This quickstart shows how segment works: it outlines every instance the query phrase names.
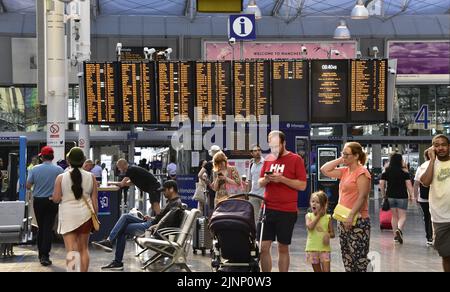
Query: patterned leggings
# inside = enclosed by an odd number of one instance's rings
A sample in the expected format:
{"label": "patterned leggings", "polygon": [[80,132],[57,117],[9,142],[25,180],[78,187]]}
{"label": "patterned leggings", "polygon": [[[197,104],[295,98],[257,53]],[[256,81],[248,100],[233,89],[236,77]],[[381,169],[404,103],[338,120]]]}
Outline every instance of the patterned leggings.
{"label": "patterned leggings", "polygon": [[343,261],[346,272],[366,272],[368,265],[370,261],[367,256],[369,252],[370,238],[370,219],[358,219],[357,223],[350,231],[346,231],[342,222],[338,223],[339,236],[340,240],[341,250]]}

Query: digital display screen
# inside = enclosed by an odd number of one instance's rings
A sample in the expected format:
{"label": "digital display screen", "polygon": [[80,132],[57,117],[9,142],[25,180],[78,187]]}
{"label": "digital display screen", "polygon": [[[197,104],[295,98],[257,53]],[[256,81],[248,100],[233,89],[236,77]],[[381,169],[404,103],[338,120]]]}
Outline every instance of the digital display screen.
{"label": "digital display screen", "polygon": [[[231,95],[232,93],[231,66],[231,62],[225,61],[220,62],[196,62],[196,104],[198,120],[204,122],[221,121],[225,121],[227,114],[230,114],[232,101]],[[215,115],[217,118],[213,118]]]}
{"label": "digital display screen", "polygon": [[155,75],[155,67],[153,62],[148,62],[130,63],[122,62],[121,65],[122,105],[122,111],[123,123],[144,124],[148,124],[155,123],[156,92]]}
{"label": "digital display screen", "polygon": [[[234,114],[242,116],[245,121],[249,121],[251,116],[257,117],[255,118],[259,122],[262,115],[270,116],[270,61],[235,61],[234,66]],[[238,122],[243,118],[237,118]]]}
{"label": "digital display screen", "polygon": [[119,115],[119,111],[120,107],[118,89],[118,63],[95,63],[87,62],[84,66],[85,101],[85,105],[86,115],[85,113],[86,124],[107,124],[120,123],[121,119]]}
{"label": "digital display screen", "polygon": [[348,60],[313,60],[311,63],[311,121],[314,123],[343,123],[347,122],[348,118]]}
{"label": "digital display screen", "polygon": [[307,122],[309,114],[309,64],[307,61],[299,60],[289,60],[285,61],[272,61],[272,97],[273,115],[280,115],[280,121],[287,122]]}
{"label": "digital display screen", "polygon": [[352,60],[351,63],[350,95],[351,99],[350,104],[350,122],[385,122],[387,119],[387,67],[387,60]]}
{"label": "digital display screen", "polygon": [[158,78],[157,85],[158,91],[158,123],[171,123],[178,116],[182,120],[186,118],[193,119],[194,97],[195,84],[194,81],[194,70],[195,62],[158,62],[157,65]]}

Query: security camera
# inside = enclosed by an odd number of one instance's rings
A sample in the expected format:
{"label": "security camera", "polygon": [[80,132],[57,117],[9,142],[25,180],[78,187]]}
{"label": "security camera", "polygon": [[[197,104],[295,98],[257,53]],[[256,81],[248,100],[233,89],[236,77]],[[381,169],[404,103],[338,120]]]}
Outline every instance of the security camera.
{"label": "security camera", "polygon": [[374,58],[377,58],[378,56],[379,50],[377,46],[373,46],[372,49],[373,54]]}
{"label": "security camera", "polygon": [[171,54],[172,52],[172,48],[169,48],[164,51],[166,55],[167,54]]}
{"label": "security camera", "polygon": [[229,39],[229,44],[232,45],[236,44],[236,39],[233,37]]}
{"label": "security camera", "polygon": [[144,50],[144,56],[147,61],[149,59],[152,60],[152,55],[157,51],[153,48],[149,49],[148,47],[144,47],[143,52]]}
{"label": "security camera", "polygon": [[306,55],[308,52],[307,48],[304,46],[303,47],[302,45],[301,50],[302,55]]}
{"label": "security camera", "polygon": [[359,49],[356,53],[356,58],[358,58],[358,59],[362,58],[362,53]]}
{"label": "security camera", "polygon": [[395,75],[396,74],[396,70],[391,67],[389,67],[388,70],[389,73]]}
{"label": "security camera", "polygon": [[330,51],[331,56],[332,55],[339,56],[340,55],[340,51],[338,50],[334,50],[334,49]]}

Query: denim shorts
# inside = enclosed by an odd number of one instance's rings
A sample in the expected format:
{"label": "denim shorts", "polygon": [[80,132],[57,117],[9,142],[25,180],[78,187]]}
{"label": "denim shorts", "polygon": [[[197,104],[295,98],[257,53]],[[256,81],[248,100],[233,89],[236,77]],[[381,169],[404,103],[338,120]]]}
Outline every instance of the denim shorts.
{"label": "denim shorts", "polygon": [[404,199],[388,198],[390,206],[390,208],[396,208],[404,210],[407,210],[408,208],[408,199]]}

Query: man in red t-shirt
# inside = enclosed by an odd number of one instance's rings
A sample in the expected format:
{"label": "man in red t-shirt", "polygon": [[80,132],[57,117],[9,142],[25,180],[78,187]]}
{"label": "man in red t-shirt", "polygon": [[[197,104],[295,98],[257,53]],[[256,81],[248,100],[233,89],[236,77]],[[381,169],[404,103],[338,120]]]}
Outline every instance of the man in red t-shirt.
{"label": "man in red t-shirt", "polygon": [[307,184],[306,179],[306,172],[303,159],[298,155],[286,150],[286,139],[284,133],[277,131],[272,131],[268,136],[268,140],[271,153],[266,159],[262,168],[259,181],[260,186],[265,188],[264,198],[266,203],[266,214],[261,246],[261,267],[263,272],[270,272],[272,269],[272,259],[270,253],[272,242],[277,240],[279,257],[278,264],[280,272],[287,272],[290,264],[289,246],[291,243],[293,231],[297,218],[298,191],[302,191],[306,189]]}

